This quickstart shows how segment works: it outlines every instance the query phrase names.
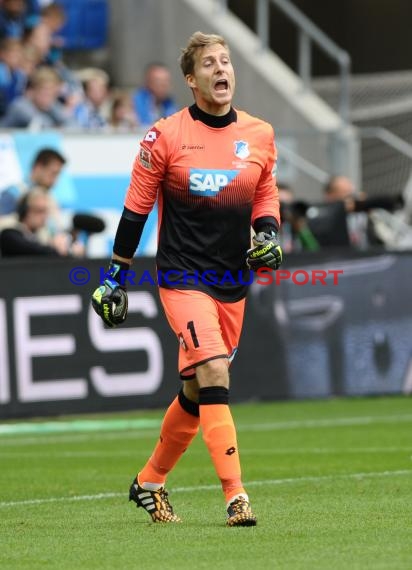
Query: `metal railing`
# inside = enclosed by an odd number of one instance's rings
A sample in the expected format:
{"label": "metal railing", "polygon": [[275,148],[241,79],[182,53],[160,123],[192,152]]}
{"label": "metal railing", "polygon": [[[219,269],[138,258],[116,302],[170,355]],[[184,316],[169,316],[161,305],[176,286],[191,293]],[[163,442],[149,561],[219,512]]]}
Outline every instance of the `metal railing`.
{"label": "metal railing", "polygon": [[[270,3],[274,5],[294,23],[298,29],[298,72],[304,89],[309,89],[312,75],[312,43],[314,43],[338,65],[340,77],[339,115],[344,123],[349,122],[350,104],[350,85],[351,59],[349,54],[334,42],[300,10],[289,0],[256,0],[256,32],[260,41],[260,48],[264,50],[269,48],[269,7]],[[225,12],[228,8],[228,0],[218,0],[220,8]]]}
{"label": "metal railing", "polygon": [[397,135],[386,129],[382,127],[367,127],[358,129],[359,134],[360,132],[361,139],[371,138],[375,138],[386,144],[394,150],[400,154],[411,160],[412,160],[412,145]]}
{"label": "metal railing", "polygon": [[330,174],[304,158],[299,154],[278,140],[277,142],[278,155],[284,159],[300,172],[323,186],[330,179]]}

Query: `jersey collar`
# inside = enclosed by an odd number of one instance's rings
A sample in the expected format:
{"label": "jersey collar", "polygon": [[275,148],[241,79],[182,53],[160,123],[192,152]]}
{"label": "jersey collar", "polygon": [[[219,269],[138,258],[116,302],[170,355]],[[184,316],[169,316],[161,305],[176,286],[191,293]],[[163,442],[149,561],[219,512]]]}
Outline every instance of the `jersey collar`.
{"label": "jersey collar", "polygon": [[217,128],[222,128],[227,126],[233,122],[237,122],[237,114],[234,108],[232,106],[230,110],[226,115],[221,116],[217,116],[209,114],[203,111],[195,104],[189,107],[189,112],[193,119],[194,120],[199,120],[205,124],[210,127]]}

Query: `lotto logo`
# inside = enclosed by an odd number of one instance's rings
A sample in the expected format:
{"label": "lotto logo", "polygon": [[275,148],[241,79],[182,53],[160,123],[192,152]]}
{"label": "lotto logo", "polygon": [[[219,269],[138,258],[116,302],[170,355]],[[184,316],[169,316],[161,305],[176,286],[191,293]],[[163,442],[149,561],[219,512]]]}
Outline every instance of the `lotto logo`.
{"label": "lotto logo", "polygon": [[240,171],[238,170],[223,170],[201,169],[190,169],[189,180],[189,193],[201,196],[215,196],[233,180]]}
{"label": "lotto logo", "polygon": [[158,139],[161,134],[159,130],[154,127],[148,131],[144,137],[143,141],[147,144],[144,146],[146,146],[150,148]]}

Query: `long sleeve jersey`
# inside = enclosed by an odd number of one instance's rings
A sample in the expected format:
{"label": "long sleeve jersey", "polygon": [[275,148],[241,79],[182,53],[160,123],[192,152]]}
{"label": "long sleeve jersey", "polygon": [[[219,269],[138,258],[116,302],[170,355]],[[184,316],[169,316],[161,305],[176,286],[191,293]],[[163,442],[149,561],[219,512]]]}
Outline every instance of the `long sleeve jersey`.
{"label": "long sleeve jersey", "polygon": [[[125,203],[127,209],[139,214],[148,214],[158,200],[158,247],[156,259],[158,272],[169,275],[167,281],[159,284],[166,287],[203,290],[220,300],[233,302],[245,297],[249,275],[246,264],[246,252],[250,245],[250,230],[251,224],[258,232],[262,223],[270,223],[276,228],[280,225],[278,193],[274,176],[276,153],[273,128],[269,124],[242,111],[233,109],[223,117],[210,116],[194,105],[158,122],[145,134],[135,161]],[[206,272],[208,278],[199,279]]]}

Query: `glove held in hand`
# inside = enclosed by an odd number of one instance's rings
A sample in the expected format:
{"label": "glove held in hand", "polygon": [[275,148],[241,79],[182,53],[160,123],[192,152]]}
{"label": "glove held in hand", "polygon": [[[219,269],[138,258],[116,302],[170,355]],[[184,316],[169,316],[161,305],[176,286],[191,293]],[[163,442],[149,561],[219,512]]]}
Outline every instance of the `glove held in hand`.
{"label": "glove held in hand", "polygon": [[273,231],[271,234],[260,232],[253,237],[253,244],[256,246],[247,251],[247,257],[246,261],[249,268],[254,271],[260,268],[265,267],[276,270],[281,265],[283,256],[282,251],[277,236]]}
{"label": "glove held in hand", "polygon": [[95,311],[102,319],[105,324],[111,328],[115,327],[122,323],[126,320],[128,308],[128,299],[124,284],[124,276],[123,271],[128,271],[130,265],[117,261],[111,263],[105,276],[103,284],[95,290],[92,296],[92,305]]}

